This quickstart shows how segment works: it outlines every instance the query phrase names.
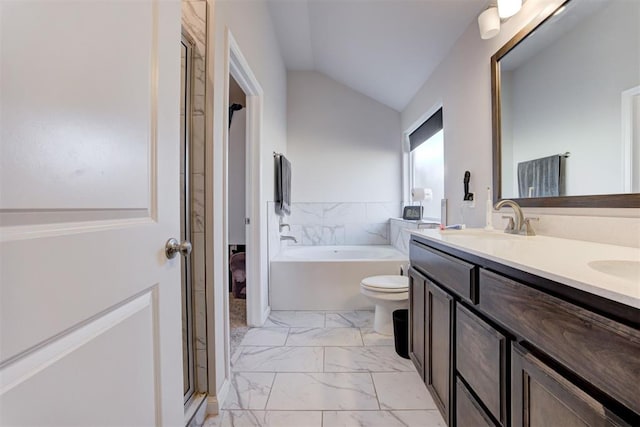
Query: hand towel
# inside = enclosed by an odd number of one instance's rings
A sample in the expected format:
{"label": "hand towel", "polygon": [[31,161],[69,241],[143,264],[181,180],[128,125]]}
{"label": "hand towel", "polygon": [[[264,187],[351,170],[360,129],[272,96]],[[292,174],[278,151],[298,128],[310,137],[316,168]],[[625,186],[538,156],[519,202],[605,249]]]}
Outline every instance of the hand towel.
{"label": "hand towel", "polygon": [[518,177],[519,198],[540,197],[551,197],[563,195],[563,190],[564,182],[562,162],[563,157],[560,154],[518,163],[517,171]]}

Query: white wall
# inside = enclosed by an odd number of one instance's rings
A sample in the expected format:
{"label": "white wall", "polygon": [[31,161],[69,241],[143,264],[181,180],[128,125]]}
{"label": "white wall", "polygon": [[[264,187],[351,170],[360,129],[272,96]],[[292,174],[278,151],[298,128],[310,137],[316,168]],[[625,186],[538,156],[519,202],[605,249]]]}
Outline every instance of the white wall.
{"label": "white wall", "polygon": [[454,45],[451,51],[428,79],[402,113],[402,131],[412,129],[425,113],[441,102],[443,109],[445,175],[445,196],[448,200],[448,213],[447,224],[462,221],[461,208],[464,194],[463,179],[465,170],[471,171],[470,191],[476,195],[476,208],[465,210],[464,220],[468,226],[480,226],[484,224],[484,202],[487,186],[492,186],[491,88],[490,57],[526,23],[540,11],[543,0],[528,0],[519,14],[503,24],[500,34],[492,40],[481,40],[476,20],[471,22],[467,29]]}
{"label": "white wall", "polygon": [[[492,165],[491,88],[490,57],[521,29],[540,14],[553,10],[561,4],[563,0],[527,0],[518,14],[503,23],[500,34],[491,40],[480,40],[477,24],[474,20],[455,44],[448,55],[432,74],[401,114],[403,132],[409,129],[426,113],[442,102],[445,138],[445,195],[449,200],[448,223],[459,222],[463,196],[462,180],[465,169],[471,172],[470,190],[476,194],[476,208],[464,210],[464,218],[468,226],[483,227],[485,215],[484,203],[486,186],[492,186]],[[534,227],[542,234],[640,247],[640,240],[637,236],[640,229],[640,209],[607,209],[602,208],[580,209],[537,208],[525,209],[525,213],[541,219]],[[499,228],[504,226],[498,216],[494,214],[494,227]],[[593,224],[598,224],[598,230],[594,231]]]}
{"label": "white wall", "polygon": [[471,171],[470,191],[476,195],[476,208],[464,210],[464,220],[468,226],[484,226],[484,206],[486,187],[492,186],[492,149],[491,84],[490,57],[519,30],[545,8],[560,4],[563,0],[527,0],[519,13],[504,23],[498,36],[489,40],[481,40],[476,20],[471,22],[466,30],[454,45],[450,52],[428,79],[402,113],[402,129],[407,132],[425,113],[441,102],[443,109],[445,175],[445,196],[448,200],[448,215],[447,224],[462,221],[463,179],[465,170]]}
{"label": "white wall", "polygon": [[[503,147],[513,144],[513,158],[503,157],[503,171],[516,168],[517,163],[569,151],[571,155],[566,162],[566,195],[574,195],[623,193],[624,189],[622,165],[623,151],[621,128],[621,93],[640,84],[640,26],[638,22],[638,5],[634,2],[614,1],[578,25],[560,39],[511,71],[502,73],[501,78],[510,73],[513,84],[511,91],[502,91],[503,99],[510,97],[514,115],[512,138],[504,138]],[[518,198],[517,176],[510,181],[503,181],[503,195]],[[604,82],[598,76],[610,75]]]}
{"label": "white wall", "polygon": [[228,166],[228,211],[229,245],[244,245],[246,241],[245,224],[244,219],[246,215],[245,204],[246,193],[245,188],[246,181],[245,176],[246,144],[246,108],[234,113],[229,131]]}
{"label": "white wall", "polygon": [[[231,31],[251,69],[264,91],[262,125],[261,170],[260,205],[261,215],[253,221],[259,221],[261,236],[261,253],[267,254],[267,201],[273,200],[273,151],[286,152],[286,73],[265,0],[236,1],[232,0],[209,0],[209,51],[213,60],[208,63],[207,110],[213,112],[213,120],[209,120],[207,130],[207,170],[212,172],[206,184],[206,192],[208,196],[207,208],[207,286],[214,289],[213,297],[215,320],[208,328],[215,337],[215,355],[210,356],[209,366],[215,365],[215,384],[216,394],[220,393],[225,379],[226,362],[222,355],[227,337],[224,331],[224,274],[223,255],[227,249],[223,247],[223,219],[225,214],[223,210],[223,136],[224,122],[225,80],[224,63],[226,30]],[[259,268],[263,286],[264,300],[260,302],[262,307],[267,308],[268,263],[265,256]]]}
{"label": "white wall", "polygon": [[341,84],[319,72],[309,71],[289,71],[288,76],[288,125],[287,129],[288,155],[292,163],[292,202],[388,202],[401,200],[401,142],[400,113]]}

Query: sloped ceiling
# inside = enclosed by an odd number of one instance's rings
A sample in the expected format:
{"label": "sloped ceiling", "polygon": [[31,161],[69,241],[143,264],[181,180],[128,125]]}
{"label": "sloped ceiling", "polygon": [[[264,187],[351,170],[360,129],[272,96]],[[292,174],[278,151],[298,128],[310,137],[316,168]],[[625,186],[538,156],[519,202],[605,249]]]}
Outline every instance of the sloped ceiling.
{"label": "sloped ceiling", "polygon": [[288,70],[316,70],[398,111],[402,111],[434,69],[440,63],[457,39],[484,8],[487,0],[267,0],[285,63]]}

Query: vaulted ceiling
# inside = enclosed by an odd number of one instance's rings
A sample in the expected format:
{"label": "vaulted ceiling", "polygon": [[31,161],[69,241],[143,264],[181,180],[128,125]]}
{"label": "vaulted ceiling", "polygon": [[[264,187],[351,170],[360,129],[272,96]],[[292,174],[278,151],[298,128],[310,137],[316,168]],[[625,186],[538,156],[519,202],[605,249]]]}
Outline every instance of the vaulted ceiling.
{"label": "vaulted ceiling", "polygon": [[398,111],[402,111],[431,73],[446,55],[456,40],[487,4],[487,0],[267,0],[287,70],[316,70]]}

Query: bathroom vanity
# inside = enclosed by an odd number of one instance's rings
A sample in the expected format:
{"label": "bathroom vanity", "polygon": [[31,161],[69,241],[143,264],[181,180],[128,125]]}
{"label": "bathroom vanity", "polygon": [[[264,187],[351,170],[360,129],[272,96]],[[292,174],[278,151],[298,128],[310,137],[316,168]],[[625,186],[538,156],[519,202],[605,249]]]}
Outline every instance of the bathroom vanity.
{"label": "bathroom vanity", "polygon": [[517,426],[640,425],[640,249],[540,236],[529,237],[479,230],[444,231],[418,230],[413,232],[410,245],[410,356],[449,426]]}

